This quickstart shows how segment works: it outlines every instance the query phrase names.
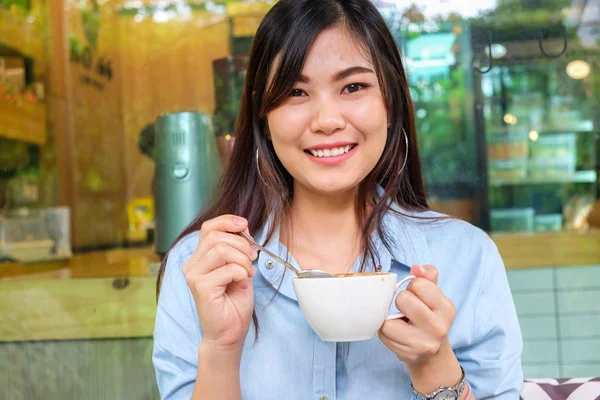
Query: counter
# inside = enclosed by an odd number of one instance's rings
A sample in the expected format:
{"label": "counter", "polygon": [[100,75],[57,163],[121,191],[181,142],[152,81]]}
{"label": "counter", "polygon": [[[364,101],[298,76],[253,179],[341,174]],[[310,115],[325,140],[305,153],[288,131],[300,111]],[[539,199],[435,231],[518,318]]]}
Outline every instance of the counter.
{"label": "counter", "polygon": [[507,269],[538,268],[561,266],[572,266],[595,265],[600,264],[600,230],[591,230],[587,231],[567,231],[552,233],[545,233],[525,235],[516,234],[512,235],[491,235],[497,245],[502,256]]}
{"label": "counter", "polygon": [[[0,265],[0,313],[9,322],[0,324],[0,342],[83,339],[152,337],[155,307],[155,285],[159,259],[150,247],[138,249],[119,249],[76,255],[68,261],[27,265],[9,263]],[[492,236],[498,247],[508,269],[527,269],[560,266],[600,265],[600,230],[583,232],[565,232],[529,235],[496,235]]]}
{"label": "counter", "polygon": [[4,320],[0,327],[0,342],[81,339],[151,337],[154,322],[156,273],[159,259],[150,248],[136,249],[119,249],[74,255],[69,261],[32,264],[20,264],[14,263],[0,264],[0,313]]}

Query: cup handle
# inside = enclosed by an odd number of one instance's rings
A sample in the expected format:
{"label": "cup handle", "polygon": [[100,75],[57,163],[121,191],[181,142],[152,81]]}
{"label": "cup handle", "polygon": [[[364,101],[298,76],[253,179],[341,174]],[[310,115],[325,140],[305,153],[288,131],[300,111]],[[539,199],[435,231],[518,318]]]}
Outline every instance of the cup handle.
{"label": "cup handle", "polygon": [[[412,275],[410,275],[399,281],[396,285],[395,293],[399,293],[398,291],[403,284],[412,280],[416,278],[416,276]],[[394,313],[387,316],[385,320],[390,320],[399,319],[404,317],[404,314],[403,314],[399,312],[398,313]],[[394,301],[397,296],[397,294],[395,294],[394,299]]]}

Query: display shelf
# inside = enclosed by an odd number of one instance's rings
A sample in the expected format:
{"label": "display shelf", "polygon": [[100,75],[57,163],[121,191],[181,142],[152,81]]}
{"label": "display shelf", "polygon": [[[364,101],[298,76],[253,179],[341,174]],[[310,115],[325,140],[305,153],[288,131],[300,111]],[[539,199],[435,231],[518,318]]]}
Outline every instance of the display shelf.
{"label": "display shelf", "polygon": [[559,176],[550,176],[539,178],[525,178],[503,179],[494,179],[490,180],[490,185],[495,186],[520,185],[536,184],[569,183],[594,183],[597,179],[597,171],[589,170],[587,171],[577,171],[571,175]]}
{"label": "display shelf", "polygon": [[45,104],[40,102],[34,103],[26,100],[10,101],[0,98],[0,137],[41,145],[45,143],[47,138],[47,112]]}
{"label": "display shelf", "polygon": [[581,121],[571,122],[563,124],[554,124],[540,127],[537,129],[518,126],[519,127],[512,126],[509,128],[492,128],[489,132],[491,136],[495,135],[518,132],[529,132],[534,130],[540,134],[565,133],[575,132],[578,133],[594,132],[594,125],[592,120],[582,120]]}
{"label": "display shelf", "polygon": [[43,70],[45,63],[45,51],[44,36],[36,21],[35,15],[16,12],[8,9],[0,8],[0,44],[13,50],[18,52],[26,57],[32,58],[36,64],[36,68]]}
{"label": "display shelf", "polygon": [[[579,49],[578,40],[567,36],[568,50],[565,46],[562,28],[553,33],[549,28],[544,31],[542,43],[545,52],[557,57],[546,57],[540,49],[540,32],[531,31],[527,34],[521,30],[516,30],[511,40],[505,40],[493,30],[493,43],[502,43],[505,55],[493,59],[493,69],[485,73],[473,73],[476,84],[475,96],[480,107],[476,109],[479,150],[482,154],[479,166],[487,166],[487,189],[482,199],[482,219],[485,230],[493,230],[492,210],[517,209],[533,210],[535,216],[562,215],[571,203],[598,196],[597,146],[598,120],[597,109],[594,105],[591,87],[587,81],[571,78],[566,67],[580,56],[572,50]],[[581,246],[568,235],[584,242],[590,237],[570,232],[557,232],[551,235],[542,234],[497,236],[502,243],[506,243],[505,252],[511,251],[508,246],[515,246],[520,253],[511,264],[518,264],[517,257],[528,257],[527,252],[535,253],[552,243],[571,243],[575,249]],[[561,262],[547,265],[560,265],[573,255],[564,245],[559,253],[551,254]],[[472,30],[473,50],[481,52],[484,45]],[[591,64],[597,62],[597,55],[589,53],[585,60]],[[598,236],[595,232],[592,241],[596,241]],[[522,29],[530,29],[526,23]],[[517,216],[512,222],[518,222]]]}

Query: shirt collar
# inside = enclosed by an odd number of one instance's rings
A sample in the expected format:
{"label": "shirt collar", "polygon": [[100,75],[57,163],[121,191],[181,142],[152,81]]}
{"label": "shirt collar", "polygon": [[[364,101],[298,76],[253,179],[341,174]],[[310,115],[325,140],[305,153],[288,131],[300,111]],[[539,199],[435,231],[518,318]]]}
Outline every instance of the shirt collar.
{"label": "shirt collar", "polygon": [[[260,274],[277,290],[282,294],[292,299],[297,300],[293,286],[292,281],[294,277],[294,273],[267,254],[259,251],[259,255],[256,261],[256,267]],[[265,243],[269,231],[272,225],[272,217],[263,229],[255,235],[255,239],[258,243],[263,245],[266,249],[287,261],[296,268],[300,269],[297,263],[284,245],[280,241],[280,231],[279,227],[275,227],[273,234],[267,243]]]}
{"label": "shirt collar", "polygon": [[[427,222],[420,218],[422,213],[407,211],[394,203],[386,213],[382,222],[390,238],[390,258],[408,266],[417,265],[423,265],[431,262],[431,253],[426,234]],[[380,240],[376,233],[377,240]],[[382,244],[381,247],[385,248]]]}

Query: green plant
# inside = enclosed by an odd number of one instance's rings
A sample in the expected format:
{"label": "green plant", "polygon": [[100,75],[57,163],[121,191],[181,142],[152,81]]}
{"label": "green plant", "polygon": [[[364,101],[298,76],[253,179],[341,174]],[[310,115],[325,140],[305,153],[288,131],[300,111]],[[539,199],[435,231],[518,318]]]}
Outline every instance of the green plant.
{"label": "green plant", "polygon": [[29,10],[29,0],[0,0],[0,7],[3,8],[9,8],[14,5],[25,10]]}
{"label": "green plant", "polygon": [[466,92],[465,70],[461,67],[456,67],[450,71],[448,76],[431,77],[427,82],[422,81],[411,86],[411,91],[415,99],[415,106],[417,117],[418,144],[426,182],[430,184],[447,183],[475,179],[475,173],[473,156],[474,152],[472,141],[468,134],[467,123],[464,112],[464,103]]}

